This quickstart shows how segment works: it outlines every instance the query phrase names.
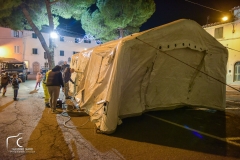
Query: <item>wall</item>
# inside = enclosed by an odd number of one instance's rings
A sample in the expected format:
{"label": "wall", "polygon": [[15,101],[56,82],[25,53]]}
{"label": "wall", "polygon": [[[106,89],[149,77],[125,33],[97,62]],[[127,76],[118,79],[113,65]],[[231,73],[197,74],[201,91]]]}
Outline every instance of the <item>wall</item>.
{"label": "wall", "polygon": [[[14,58],[20,61],[22,61],[23,57],[23,42],[21,36],[22,36],[22,32],[20,31],[18,31],[19,35],[19,37],[13,37],[13,31],[11,29],[7,28],[0,27],[0,57],[9,58]],[[18,49],[18,53],[16,52],[15,52],[15,46],[18,46],[19,50]]]}
{"label": "wall", "polygon": [[216,39],[224,46],[227,47],[229,55],[228,54],[227,73],[227,84],[232,85],[240,86],[240,81],[234,81],[234,66],[236,62],[240,62],[240,19],[239,19],[234,22],[216,25],[209,27],[204,28],[206,31],[214,37],[214,32],[215,28],[223,27],[223,38]]}
{"label": "wall", "polygon": [[[35,33],[32,31],[19,31],[19,37],[14,37],[14,31],[8,28],[6,28],[0,27],[0,57],[10,58],[14,58],[20,61],[25,61],[27,64],[30,72],[33,73],[33,63],[36,62],[41,66],[39,67],[44,67],[44,63],[48,61],[44,58],[44,50],[40,43],[39,39],[32,38],[32,33]],[[60,42],[60,37],[56,39],[54,39],[55,46],[54,51],[54,56],[55,64],[58,64],[59,62],[68,61],[68,58],[72,56],[74,51],[75,52],[79,52],[85,49],[91,48],[98,45],[95,41],[92,41],[92,43],[75,43],[75,37],[70,37],[64,36],[64,42]],[[49,34],[47,33],[42,33],[45,40],[48,45],[49,43]],[[14,53],[14,46],[19,46],[19,53]],[[38,52],[38,54],[33,54],[33,48],[37,48]],[[64,50],[64,56],[60,56],[60,50]]]}

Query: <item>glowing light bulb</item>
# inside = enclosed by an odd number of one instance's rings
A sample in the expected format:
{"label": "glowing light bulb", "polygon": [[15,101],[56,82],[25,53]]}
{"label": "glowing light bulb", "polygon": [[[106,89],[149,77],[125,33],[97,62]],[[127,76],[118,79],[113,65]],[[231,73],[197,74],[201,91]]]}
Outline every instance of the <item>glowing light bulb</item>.
{"label": "glowing light bulb", "polygon": [[226,17],[225,15],[222,19],[223,21],[227,21],[228,19],[227,15]]}

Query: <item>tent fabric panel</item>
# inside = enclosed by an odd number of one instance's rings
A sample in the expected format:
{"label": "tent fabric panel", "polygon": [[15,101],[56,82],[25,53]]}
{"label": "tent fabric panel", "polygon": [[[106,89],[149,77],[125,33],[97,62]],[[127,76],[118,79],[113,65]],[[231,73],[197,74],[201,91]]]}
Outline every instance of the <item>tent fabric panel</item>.
{"label": "tent fabric panel", "polygon": [[134,42],[132,41],[128,42],[125,42],[130,44],[124,44],[124,50],[125,58],[128,58],[128,60],[124,60],[122,63],[127,66],[127,71],[126,69],[127,74],[126,77],[121,77],[123,78],[125,83],[124,84],[123,83],[120,100],[121,98],[120,105],[119,112],[119,116],[131,113],[137,113],[141,112],[145,110],[145,105],[142,105],[141,92],[141,87],[143,80],[144,76],[149,69],[150,71],[155,56],[157,51],[153,48],[148,48],[142,45],[137,41]]}
{"label": "tent fabric panel", "polygon": [[[189,85],[191,81],[193,74],[197,71],[192,68],[160,52],[155,62],[152,73],[151,73],[148,86],[148,90],[146,92],[146,101],[147,109],[151,108],[151,106],[159,107],[164,106],[164,107],[170,104],[181,104],[186,99],[188,92]],[[178,50],[169,51],[168,54],[169,54],[182,61],[185,63],[190,64],[196,68],[200,63],[204,53],[187,49],[180,49]],[[194,59],[194,61],[191,60]]]}

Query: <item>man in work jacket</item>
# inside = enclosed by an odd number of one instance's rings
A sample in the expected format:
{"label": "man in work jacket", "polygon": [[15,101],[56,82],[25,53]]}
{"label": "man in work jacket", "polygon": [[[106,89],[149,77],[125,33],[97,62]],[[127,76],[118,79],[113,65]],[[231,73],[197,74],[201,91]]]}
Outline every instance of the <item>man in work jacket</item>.
{"label": "man in work jacket", "polygon": [[48,89],[46,85],[47,80],[48,76],[51,71],[50,69],[49,71],[47,71],[43,79],[42,84],[44,92],[44,96],[45,106],[46,107],[50,108],[49,101],[50,96],[49,95]]}

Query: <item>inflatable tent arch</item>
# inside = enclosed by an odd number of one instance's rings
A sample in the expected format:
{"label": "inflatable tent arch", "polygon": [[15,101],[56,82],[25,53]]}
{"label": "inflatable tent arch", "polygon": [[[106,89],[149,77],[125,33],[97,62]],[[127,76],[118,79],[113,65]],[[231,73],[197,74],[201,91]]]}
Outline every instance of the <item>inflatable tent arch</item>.
{"label": "inflatable tent arch", "polygon": [[[225,110],[225,94],[226,88],[224,84],[220,83],[208,76],[209,75],[223,82],[226,82],[226,66],[228,57],[228,53],[225,47],[204,30],[201,26],[194,21],[190,20],[181,19],[168,24],[164,25],[142,32],[131,35],[118,40],[112,41],[76,54],[72,56],[71,65],[76,71],[72,76],[78,86],[70,85],[70,91],[75,94],[75,98],[82,109],[85,109],[99,130],[104,133],[111,133],[115,131],[122,118],[133,116],[140,115],[144,112],[155,110],[173,109],[184,106],[203,107],[221,110]],[[206,75],[200,72],[206,73]]]}

